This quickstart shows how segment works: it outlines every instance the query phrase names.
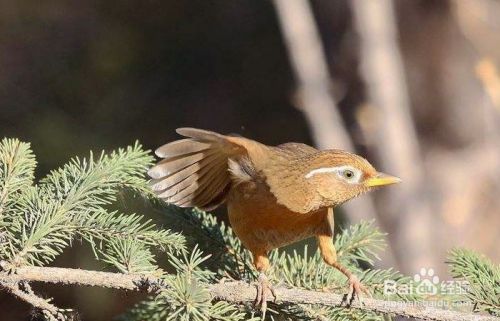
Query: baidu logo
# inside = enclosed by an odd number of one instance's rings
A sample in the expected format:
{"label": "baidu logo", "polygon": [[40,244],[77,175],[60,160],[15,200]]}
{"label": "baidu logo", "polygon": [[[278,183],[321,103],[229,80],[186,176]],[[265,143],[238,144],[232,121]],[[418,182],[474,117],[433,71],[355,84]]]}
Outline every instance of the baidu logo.
{"label": "baidu logo", "polygon": [[419,273],[415,274],[413,280],[418,284],[415,288],[415,293],[422,295],[437,295],[439,288],[439,277],[437,276],[432,268],[421,268]]}
{"label": "baidu logo", "polygon": [[457,280],[441,281],[439,277],[436,274],[434,269],[422,267],[419,271],[419,273],[415,274],[410,282],[401,283],[395,280],[385,280],[384,283],[383,293],[386,295],[404,295],[415,294],[430,297],[434,296],[438,294],[443,295],[455,295],[459,294],[463,295],[467,293],[469,289],[469,283],[465,280]]}

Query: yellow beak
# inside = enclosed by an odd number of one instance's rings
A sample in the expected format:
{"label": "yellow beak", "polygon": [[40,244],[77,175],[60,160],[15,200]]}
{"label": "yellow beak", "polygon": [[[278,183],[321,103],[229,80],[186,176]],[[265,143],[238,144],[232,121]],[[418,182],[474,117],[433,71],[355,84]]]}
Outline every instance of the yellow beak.
{"label": "yellow beak", "polygon": [[367,178],[369,179],[365,180],[364,185],[367,187],[373,187],[382,186],[400,183],[401,179],[397,177],[382,173],[379,172],[375,177]]}

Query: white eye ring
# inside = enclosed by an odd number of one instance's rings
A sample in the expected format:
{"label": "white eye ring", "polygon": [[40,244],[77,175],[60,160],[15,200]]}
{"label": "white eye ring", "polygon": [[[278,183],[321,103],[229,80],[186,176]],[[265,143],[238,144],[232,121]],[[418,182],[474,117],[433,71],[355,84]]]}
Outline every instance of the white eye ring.
{"label": "white eye ring", "polygon": [[338,168],[337,174],[339,177],[347,182],[352,184],[359,183],[360,180],[362,175],[361,171],[359,169],[349,166],[345,166]]}
{"label": "white eye ring", "polygon": [[342,176],[348,180],[353,179],[355,175],[353,171],[348,169],[345,170],[341,172]]}
{"label": "white eye ring", "polygon": [[309,179],[313,176],[318,174],[329,173],[333,173],[337,175],[341,179],[351,184],[359,183],[362,176],[362,172],[358,169],[349,165],[343,165],[345,166],[329,167],[325,167],[319,168],[312,170],[305,175],[305,178]]}

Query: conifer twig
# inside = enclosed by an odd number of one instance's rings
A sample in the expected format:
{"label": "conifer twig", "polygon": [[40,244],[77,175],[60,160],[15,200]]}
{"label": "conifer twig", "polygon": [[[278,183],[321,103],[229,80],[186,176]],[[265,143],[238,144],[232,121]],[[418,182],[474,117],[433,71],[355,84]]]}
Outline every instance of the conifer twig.
{"label": "conifer twig", "polygon": [[31,292],[33,291],[28,292],[21,290],[17,282],[8,282],[0,281],[0,288],[3,288],[18,298],[30,304],[34,307],[41,310],[44,313],[49,316],[50,319],[55,320],[64,320],[65,318],[60,309],[54,305],[48,302],[48,300],[42,298]]}
{"label": "conifer twig", "polygon": [[[9,285],[16,284],[21,281],[30,282],[43,282],[59,284],[74,284],[88,286],[95,286],[127,290],[155,292],[164,286],[160,279],[144,277],[145,275],[114,273],[65,268],[47,267],[36,267],[24,266],[16,269],[14,273],[0,272],[0,284],[17,296],[19,291],[26,297],[25,293],[19,290],[13,291]],[[415,304],[402,302],[373,299],[365,298],[361,307],[358,302],[353,303],[352,308],[368,311],[392,314],[429,320],[456,321],[460,320],[481,321],[500,321],[497,317],[479,314],[440,309],[428,306],[421,302]],[[324,292],[319,292],[294,288],[281,288],[276,289],[278,301],[296,304],[318,304],[333,307],[341,306],[342,295]],[[254,301],[256,294],[255,286],[239,281],[228,282],[210,285],[209,289],[212,299],[236,303]],[[39,301],[28,301],[23,297],[19,297],[38,307]]]}

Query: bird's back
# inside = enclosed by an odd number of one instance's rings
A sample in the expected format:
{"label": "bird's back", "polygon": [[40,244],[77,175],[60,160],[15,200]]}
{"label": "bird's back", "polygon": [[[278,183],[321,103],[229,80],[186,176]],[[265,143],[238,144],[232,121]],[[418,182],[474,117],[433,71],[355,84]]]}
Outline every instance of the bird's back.
{"label": "bird's back", "polygon": [[197,207],[207,210],[213,209],[224,203],[231,188],[246,180],[255,180],[261,183],[267,184],[270,191],[277,198],[277,202],[285,203],[290,208],[299,212],[304,212],[303,203],[307,196],[305,192],[296,187],[296,176],[291,170],[301,163],[299,159],[313,153],[318,152],[315,148],[299,143],[287,143],[274,147],[270,147],[249,139],[223,135],[213,132],[191,128],[181,128],[176,131],[187,138],[168,143],[157,149],[156,154],[164,159],[148,171],[152,179],[152,187],[159,197],[170,203],[183,207]]}

